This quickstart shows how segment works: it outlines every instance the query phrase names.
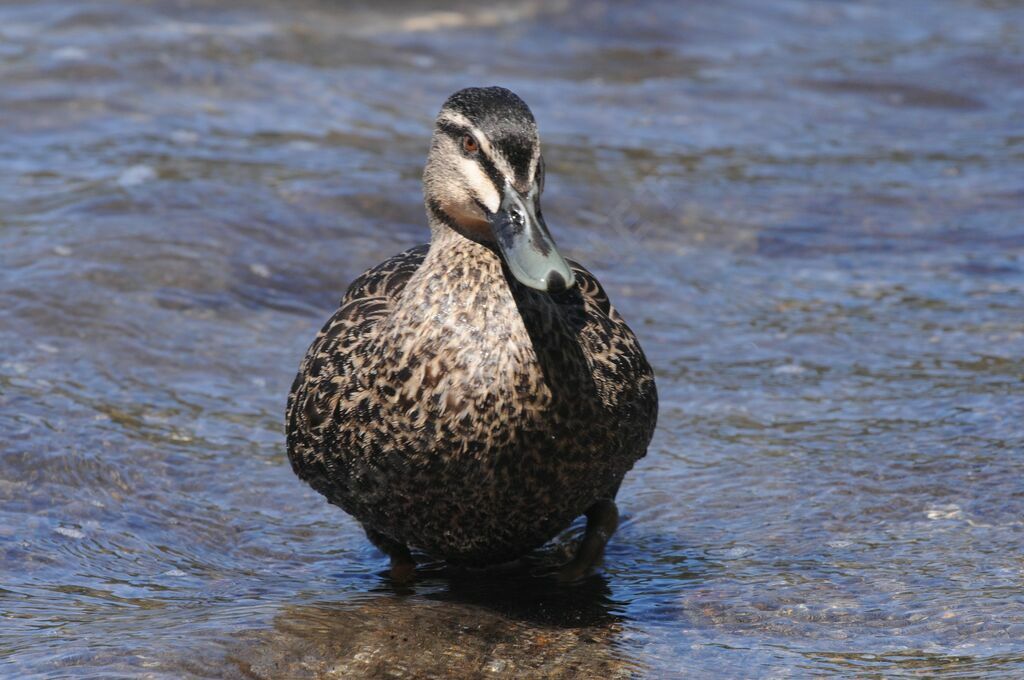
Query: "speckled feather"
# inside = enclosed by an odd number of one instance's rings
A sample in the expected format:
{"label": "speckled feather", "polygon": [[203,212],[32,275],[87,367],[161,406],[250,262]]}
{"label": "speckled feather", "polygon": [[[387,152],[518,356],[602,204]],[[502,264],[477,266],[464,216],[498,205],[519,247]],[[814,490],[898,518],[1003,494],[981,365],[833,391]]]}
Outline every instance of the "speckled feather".
{"label": "speckled feather", "polygon": [[613,498],[625,473],[644,455],[656,425],[657,401],[653,373],[635,337],[608,300],[596,277],[573,262],[578,286],[553,296],[526,288],[509,275],[495,251],[450,231],[430,247],[419,246],[390,259],[354,280],[338,310],[311,345],[293,385],[287,408],[288,453],[296,474],[374,533],[453,562],[477,565],[511,560],[548,541],[601,498]]}

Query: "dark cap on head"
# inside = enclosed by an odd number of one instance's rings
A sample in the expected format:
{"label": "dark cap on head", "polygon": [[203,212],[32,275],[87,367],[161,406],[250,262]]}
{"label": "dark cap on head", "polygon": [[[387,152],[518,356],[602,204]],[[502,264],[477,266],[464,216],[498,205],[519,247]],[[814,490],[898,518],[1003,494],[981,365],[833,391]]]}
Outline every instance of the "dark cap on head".
{"label": "dark cap on head", "polygon": [[491,130],[514,124],[520,126],[526,125],[536,127],[533,115],[526,103],[512,91],[498,86],[489,87],[473,87],[460,90],[451,95],[446,101],[443,108],[459,112],[472,121],[486,133],[490,134]]}
{"label": "dark cap on head", "polygon": [[539,144],[536,122],[530,109],[518,95],[502,86],[467,88],[456,92],[447,99],[442,109],[456,112],[466,117],[497,147],[513,169],[520,181],[525,178],[532,159],[535,147]]}

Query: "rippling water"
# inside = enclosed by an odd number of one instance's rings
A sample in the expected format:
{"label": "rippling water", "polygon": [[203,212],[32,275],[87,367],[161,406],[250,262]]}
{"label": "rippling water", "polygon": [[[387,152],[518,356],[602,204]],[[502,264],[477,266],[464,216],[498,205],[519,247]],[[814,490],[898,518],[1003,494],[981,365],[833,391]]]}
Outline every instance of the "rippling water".
{"label": "rippling water", "polygon": [[[0,669],[3,675],[284,677],[316,675],[603,677],[1024,674],[1024,5],[993,0],[643,2],[639,3],[527,2],[441,11],[422,3],[112,1],[0,3]],[[386,564],[350,520],[293,477],[284,453],[282,414],[287,388],[305,347],[350,280],[368,266],[427,237],[418,181],[434,115],[447,94],[461,86],[496,83],[520,92],[539,118],[549,169],[545,213],[562,247],[596,272],[642,340],[658,376],[662,408],[655,442],[619,494],[625,518],[599,574],[571,589],[515,571],[498,580],[426,568],[413,589],[395,592],[380,575]],[[552,563],[569,553],[578,526],[535,558]]]}

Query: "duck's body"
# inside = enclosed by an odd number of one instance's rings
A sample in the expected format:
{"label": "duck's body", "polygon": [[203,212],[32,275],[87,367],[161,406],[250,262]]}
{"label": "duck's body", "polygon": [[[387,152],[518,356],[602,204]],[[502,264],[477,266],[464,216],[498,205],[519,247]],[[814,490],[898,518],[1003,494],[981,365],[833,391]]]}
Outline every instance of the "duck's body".
{"label": "duck's body", "polygon": [[[546,542],[582,513],[614,532],[614,496],[626,472],[644,455],[656,422],[657,399],[652,372],[635,337],[611,305],[595,277],[574,262],[546,280],[568,279],[569,289],[541,292],[534,277],[529,287],[513,276],[506,251],[514,245],[487,242],[453,218],[443,201],[432,203],[427,193],[433,242],[397,255],[355,280],[338,310],[316,338],[303,361],[289,397],[287,419],[289,457],[297,474],[363,524],[371,538],[394,558],[406,559],[409,546],[456,563],[480,565],[511,560]],[[522,258],[528,273],[537,270],[537,262]]]}

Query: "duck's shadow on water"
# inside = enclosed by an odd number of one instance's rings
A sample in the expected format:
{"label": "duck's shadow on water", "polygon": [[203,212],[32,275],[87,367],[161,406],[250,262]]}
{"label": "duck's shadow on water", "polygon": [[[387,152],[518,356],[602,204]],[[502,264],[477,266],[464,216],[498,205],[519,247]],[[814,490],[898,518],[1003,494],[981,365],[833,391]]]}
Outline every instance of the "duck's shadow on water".
{"label": "duck's shadow on water", "polygon": [[396,584],[387,579],[382,581],[379,591],[389,591],[398,596],[415,597],[456,606],[478,608],[526,625],[561,628],[598,627],[621,622],[621,603],[614,601],[608,578],[598,573],[572,583],[562,583],[555,576],[552,568],[527,561],[484,571],[466,570],[439,564],[426,566],[418,571],[418,584],[408,585]]}
{"label": "duck's shadow on water", "polygon": [[270,629],[243,634],[229,655],[233,667],[244,677],[478,677],[483,674],[500,677],[625,678],[644,673],[645,666],[636,647],[625,640],[629,622],[625,612],[627,603],[615,599],[609,579],[599,573],[572,584],[559,583],[546,566],[528,562],[495,570],[467,571],[434,564],[419,568],[413,585],[395,584],[382,572],[371,591],[337,600],[286,606],[275,615]]}

